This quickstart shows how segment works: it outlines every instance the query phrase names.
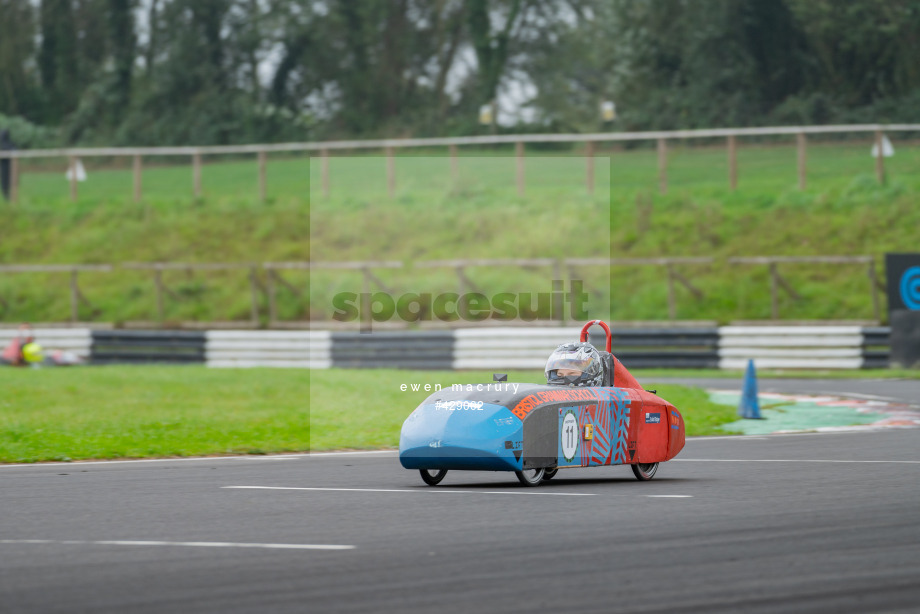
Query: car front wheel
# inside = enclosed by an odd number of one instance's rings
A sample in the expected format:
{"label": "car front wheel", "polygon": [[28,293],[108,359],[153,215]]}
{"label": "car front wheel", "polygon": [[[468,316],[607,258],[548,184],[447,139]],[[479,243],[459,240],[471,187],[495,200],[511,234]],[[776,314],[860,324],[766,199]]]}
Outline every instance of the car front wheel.
{"label": "car front wheel", "polygon": [[436,470],[420,469],[420,474],[424,482],[429,485],[432,486],[436,485],[441,482],[447,473],[447,469]]}
{"label": "car front wheel", "polygon": [[545,468],[539,468],[537,469],[529,469],[522,471],[516,471],[515,473],[520,482],[524,485],[530,487],[534,487],[539,486],[545,475]]}

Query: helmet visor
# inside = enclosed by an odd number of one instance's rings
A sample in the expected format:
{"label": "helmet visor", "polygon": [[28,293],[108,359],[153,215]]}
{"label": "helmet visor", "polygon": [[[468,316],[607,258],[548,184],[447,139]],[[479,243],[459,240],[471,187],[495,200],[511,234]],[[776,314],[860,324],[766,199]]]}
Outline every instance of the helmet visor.
{"label": "helmet visor", "polygon": [[553,371],[557,371],[561,369],[573,370],[583,374],[588,368],[592,361],[592,357],[581,352],[554,352],[548,360],[544,371],[548,374]]}

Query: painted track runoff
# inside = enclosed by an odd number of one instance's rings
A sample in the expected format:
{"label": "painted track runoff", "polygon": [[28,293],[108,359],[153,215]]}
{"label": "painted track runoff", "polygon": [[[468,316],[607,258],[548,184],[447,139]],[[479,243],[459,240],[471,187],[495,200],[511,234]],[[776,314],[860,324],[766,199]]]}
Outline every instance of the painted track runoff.
{"label": "painted track runoff", "polygon": [[540,488],[523,488],[511,474],[450,472],[439,487],[423,486],[417,472],[403,470],[393,453],[202,459],[184,462],[86,463],[0,467],[0,601],[4,614],[27,612],[518,612],[583,610],[613,612],[871,612],[912,610],[920,600],[920,546],[917,511],[920,507],[920,429],[892,429],[884,431],[691,439],[678,459],[663,465],[652,482],[637,482],[625,467],[565,470]]}

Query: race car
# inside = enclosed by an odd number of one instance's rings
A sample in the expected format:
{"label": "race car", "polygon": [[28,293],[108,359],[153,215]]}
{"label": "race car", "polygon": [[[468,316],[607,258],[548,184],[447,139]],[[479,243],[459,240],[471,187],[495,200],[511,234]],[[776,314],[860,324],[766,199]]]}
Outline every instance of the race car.
{"label": "race car", "polygon": [[606,322],[594,320],[585,324],[580,333],[580,345],[587,345],[589,327],[598,325],[606,332],[606,352],[598,352],[603,369],[597,385],[550,384],[544,385],[510,383],[498,373],[489,384],[471,384],[441,389],[428,397],[405,420],[400,434],[399,460],[404,468],[418,470],[425,484],[433,486],[441,482],[449,470],[492,471],[513,471],[524,486],[537,486],[555,476],[559,469],[629,464],[638,481],[652,480],[660,463],[669,460],[679,453],[685,442],[685,424],[680,413],[674,406],[651,391],[643,389],[622,363],[611,354],[612,336]]}

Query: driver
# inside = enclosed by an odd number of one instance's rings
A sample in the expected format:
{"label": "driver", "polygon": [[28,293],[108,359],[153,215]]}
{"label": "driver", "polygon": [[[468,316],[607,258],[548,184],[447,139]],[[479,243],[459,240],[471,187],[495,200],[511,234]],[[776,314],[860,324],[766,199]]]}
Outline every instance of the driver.
{"label": "driver", "polygon": [[34,334],[31,327],[28,323],[22,323],[19,328],[18,334],[0,354],[0,365],[23,366],[27,365],[31,361],[24,355],[23,350],[31,345],[34,345]]}
{"label": "driver", "polygon": [[590,386],[601,386],[604,378],[601,356],[594,346],[587,342],[560,344],[550,356],[546,363],[545,372],[547,383],[555,385]]}

